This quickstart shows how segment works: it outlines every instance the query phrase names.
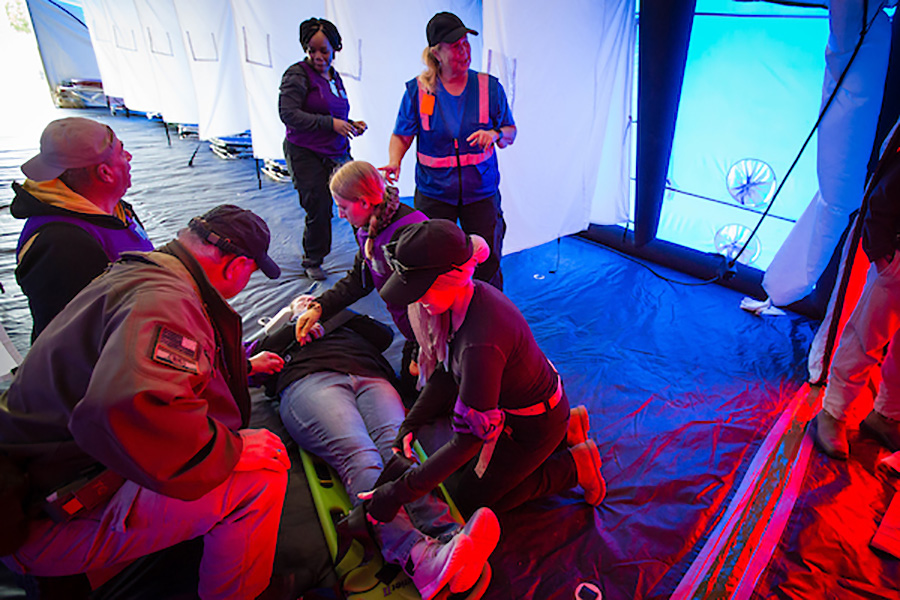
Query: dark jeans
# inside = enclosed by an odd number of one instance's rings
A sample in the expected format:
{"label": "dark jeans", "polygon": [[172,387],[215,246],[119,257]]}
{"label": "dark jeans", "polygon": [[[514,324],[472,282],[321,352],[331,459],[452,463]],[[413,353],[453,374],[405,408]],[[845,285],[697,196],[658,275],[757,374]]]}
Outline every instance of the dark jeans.
{"label": "dark jeans", "polygon": [[299,195],[299,203],[306,213],[305,227],[302,239],[304,255],[302,263],[303,267],[320,266],[326,256],[330,253],[332,238],[331,222],[333,215],[333,201],[329,187],[329,179],[335,169],[350,159],[349,155],[336,159],[324,156],[305,148],[297,146],[286,140],[283,145],[286,164]]}
{"label": "dark jeans", "polygon": [[569,408],[566,395],[548,414],[526,417],[507,415],[506,424],[511,433],[504,431],[499,438],[488,466],[481,479],[475,473],[478,455],[447,481],[448,487],[461,513],[467,517],[479,507],[487,506],[498,512],[510,511],[531,499],[557,493],[574,487],[578,482],[574,460],[566,447],[565,440]]}
{"label": "dark jeans", "polygon": [[423,212],[430,218],[438,218],[458,222],[462,230],[468,234],[478,234],[490,245],[491,254],[487,260],[476,268],[474,277],[486,282],[503,291],[503,282],[500,261],[506,226],[502,211],[499,190],[493,197],[467,204],[453,204],[425,196],[416,190],[414,200],[415,208]]}

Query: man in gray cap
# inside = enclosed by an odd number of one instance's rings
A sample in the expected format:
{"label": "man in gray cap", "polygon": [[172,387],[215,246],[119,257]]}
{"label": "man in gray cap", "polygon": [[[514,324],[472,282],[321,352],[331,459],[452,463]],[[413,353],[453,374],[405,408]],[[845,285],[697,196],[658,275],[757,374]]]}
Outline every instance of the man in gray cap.
{"label": "man in gray cap", "polygon": [[9,209],[15,218],[26,220],[17,245],[16,279],[28,299],[33,319],[32,341],[70,300],[124,251],[150,251],[153,247],[131,206],[121,199],[131,184],[130,165],[131,155],[108,126],[90,119],[73,117],[52,121],[45,129],[40,140],[40,153],[22,165],[22,170],[28,178],[23,185],[12,183],[16,195]]}
{"label": "man in gray cap", "polygon": [[38,576],[63,576],[106,569],[202,535],[204,539],[198,591],[200,598],[255,598],[269,583],[290,462],[280,438],[268,431],[248,429],[250,401],[247,385],[248,372],[275,372],[284,362],[273,355],[248,360],[242,345],[241,320],[225,301],[241,291],[257,268],[272,279],[281,271],[268,255],[269,230],[257,214],[226,204],[192,220],[176,239],[153,253],[127,253],[77,295],[35,341],[7,393],[0,397],[0,451],[21,465],[29,477],[33,498],[40,499],[41,514],[30,522],[26,541],[1,561],[17,572]]}

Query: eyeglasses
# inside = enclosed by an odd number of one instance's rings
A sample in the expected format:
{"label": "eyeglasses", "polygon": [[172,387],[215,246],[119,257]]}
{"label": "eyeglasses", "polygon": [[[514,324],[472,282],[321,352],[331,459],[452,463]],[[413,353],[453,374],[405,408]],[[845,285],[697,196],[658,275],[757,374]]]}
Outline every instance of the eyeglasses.
{"label": "eyeglasses", "polygon": [[410,272],[417,271],[439,270],[438,275],[454,270],[461,270],[461,266],[452,264],[449,265],[445,264],[425,265],[417,266],[408,266],[402,263],[396,256],[396,250],[398,242],[394,241],[384,245],[382,249],[386,261],[393,271],[399,275],[402,283],[408,283],[406,275]]}

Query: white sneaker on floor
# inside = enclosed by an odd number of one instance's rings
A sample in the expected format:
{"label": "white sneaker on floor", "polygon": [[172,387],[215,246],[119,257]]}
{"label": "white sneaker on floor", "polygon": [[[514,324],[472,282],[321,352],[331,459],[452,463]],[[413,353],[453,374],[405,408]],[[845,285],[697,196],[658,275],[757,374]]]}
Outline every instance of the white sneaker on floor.
{"label": "white sneaker on floor", "polygon": [[442,589],[447,586],[450,582],[472,557],[473,541],[466,535],[456,535],[447,543],[442,543],[432,538],[427,538],[416,543],[413,547],[410,554],[410,561],[412,565],[412,572],[408,573],[421,596],[423,600],[431,600]]}
{"label": "white sneaker on floor", "polygon": [[499,523],[496,516],[490,508],[482,507],[475,511],[462,529],[457,533],[456,537],[466,536],[472,541],[471,556],[463,567],[450,582],[450,593],[458,593],[468,591],[477,583],[482,574],[485,564],[499,541],[500,531]]}

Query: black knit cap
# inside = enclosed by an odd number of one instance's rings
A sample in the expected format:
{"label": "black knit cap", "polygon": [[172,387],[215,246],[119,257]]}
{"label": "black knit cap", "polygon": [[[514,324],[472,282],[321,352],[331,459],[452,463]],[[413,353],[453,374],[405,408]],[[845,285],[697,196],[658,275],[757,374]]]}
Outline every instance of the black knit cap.
{"label": "black knit cap", "polygon": [[449,12],[441,12],[434,15],[428,23],[426,29],[427,42],[429,47],[433,47],[440,43],[453,43],[457,41],[466,34],[478,35],[478,32],[466,27],[458,16]]}
{"label": "black knit cap", "polygon": [[326,19],[318,18],[311,18],[302,22],[299,28],[299,40],[302,48],[306,51],[311,39],[318,31],[322,31],[336,53],[342,49],[342,39],[338,30],[334,24]]}
{"label": "black knit cap", "polygon": [[431,219],[402,228],[395,240],[384,246],[384,255],[393,272],[378,292],[387,303],[399,306],[411,304],[422,298],[438,277],[466,263],[472,257],[474,250],[470,238],[452,221],[441,219]]}
{"label": "black knit cap", "polygon": [[219,205],[203,215],[192,219],[189,224],[189,228],[203,239],[227,253],[252,258],[260,270],[270,279],[279,278],[280,268],[267,254],[270,241],[270,232],[264,221],[254,213],[233,205]]}

